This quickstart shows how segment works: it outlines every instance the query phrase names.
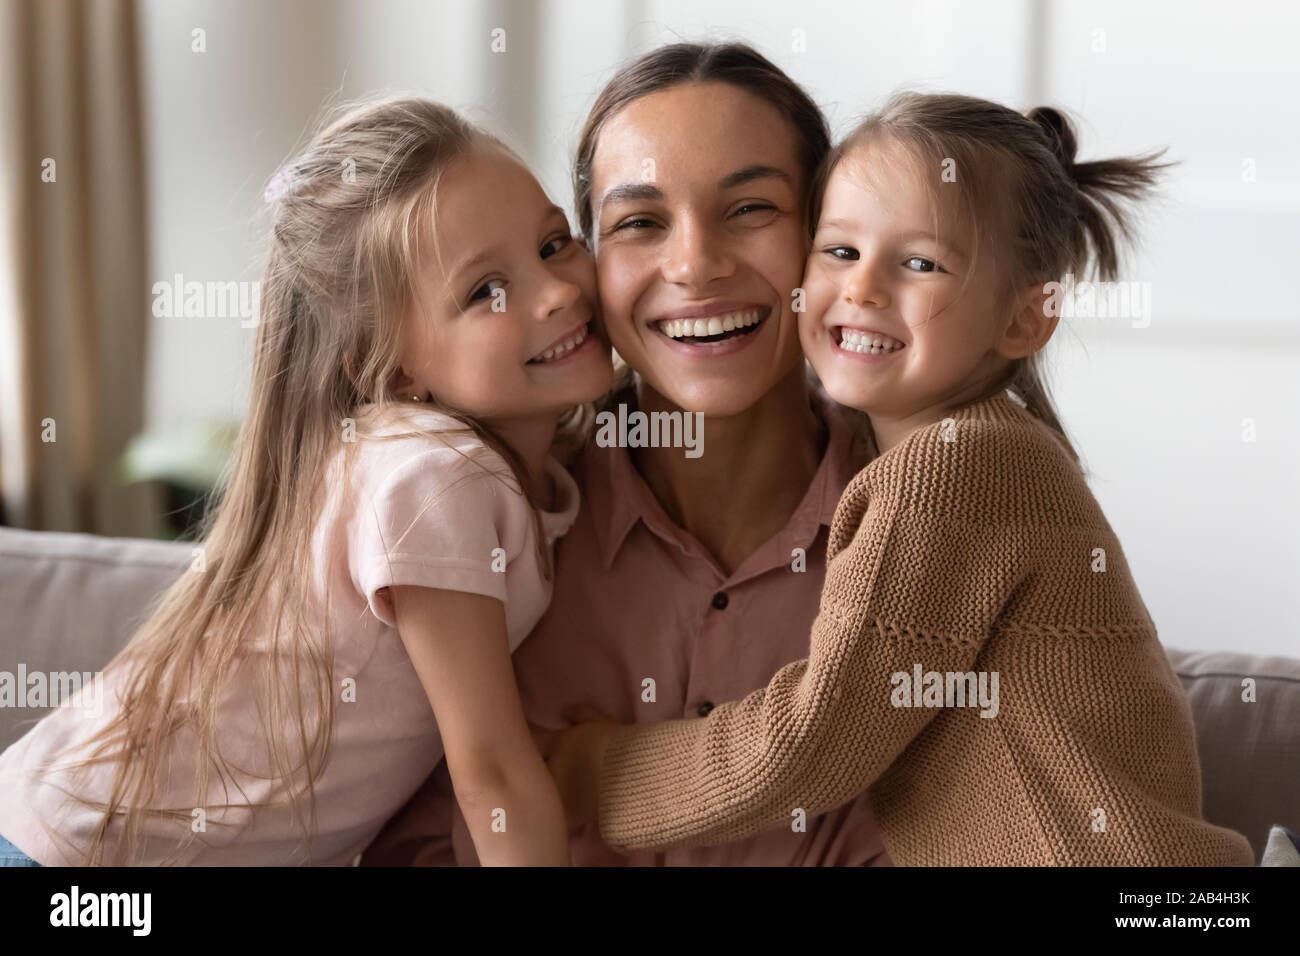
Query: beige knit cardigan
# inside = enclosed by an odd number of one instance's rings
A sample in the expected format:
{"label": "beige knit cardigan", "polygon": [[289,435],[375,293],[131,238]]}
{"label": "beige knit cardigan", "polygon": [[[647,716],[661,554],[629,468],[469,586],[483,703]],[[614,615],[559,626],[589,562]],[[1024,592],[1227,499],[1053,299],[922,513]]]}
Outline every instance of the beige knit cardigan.
{"label": "beige knit cardigan", "polygon": [[1054,434],[1013,400],[1001,395],[959,409],[942,423],[918,429],[851,480],[835,512],[828,544],[828,566],[808,659],[791,663],[743,700],[719,705],[705,718],[636,725],[618,730],[604,756],[599,789],[599,827],[608,845],[622,851],[718,844],[781,826],[795,827],[869,790],[888,852],[898,865],[1252,865],[1254,856],[1244,836],[1203,821],[1198,757],[1188,701],[1164,654],[1120,547],[1080,469]]}

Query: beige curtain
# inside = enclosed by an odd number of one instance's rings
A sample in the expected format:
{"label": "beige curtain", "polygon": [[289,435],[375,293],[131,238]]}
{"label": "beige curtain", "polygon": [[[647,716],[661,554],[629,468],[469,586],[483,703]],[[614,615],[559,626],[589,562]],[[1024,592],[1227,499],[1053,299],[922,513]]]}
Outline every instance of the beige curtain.
{"label": "beige curtain", "polygon": [[143,428],[148,293],[140,93],[135,0],[0,0],[0,131],[5,164],[0,174],[5,230],[0,285],[0,474],[5,523],[36,529],[74,530],[113,535],[144,535],[152,531],[156,490],[144,486],[121,487],[116,463],[127,442]]}

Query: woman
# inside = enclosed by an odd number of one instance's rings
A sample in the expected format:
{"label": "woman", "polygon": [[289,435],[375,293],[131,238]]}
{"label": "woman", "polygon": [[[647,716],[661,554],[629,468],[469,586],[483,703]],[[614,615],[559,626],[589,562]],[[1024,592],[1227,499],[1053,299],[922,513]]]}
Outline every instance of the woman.
{"label": "woman", "polygon": [[[609,339],[631,371],[604,405],[612,410],[703,414],[703,455],[689,458],[682,447],[591,447],[574,468],[584,499],[577,521],[559,548],[553,606],[513,657],[525,714],[539,728],[560,729],[598,713],[629,723],[697,715],[766,684],[777,669],[804,656],[823,578],[828,527],[844,485],[870,459],[860,422],[811,388],[798,339],[795,308],[809,241],[807,201],[811,177],[830,146],[825,120],[806,94],[774,65],[746,46],[678,44],[653,51],[621,70],[600,94],[583,130],[575,168],[575,210],[598,267],[600,295]],[[593,825],[577,833],[570,845],[577,865],[889,865],[866,794],[829,814],[727,846],[623,857],[606,848]],[[367,851],[365,863],[473,863],[473,850],[456,809],[444,766]]]}

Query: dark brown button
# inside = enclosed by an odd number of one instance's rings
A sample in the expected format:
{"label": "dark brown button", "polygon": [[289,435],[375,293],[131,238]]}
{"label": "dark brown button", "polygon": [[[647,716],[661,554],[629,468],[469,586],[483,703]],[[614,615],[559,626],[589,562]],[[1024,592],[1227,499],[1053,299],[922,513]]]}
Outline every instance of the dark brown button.
{"label": "dark brown button", "polygon": [[706,717],[714,707],[714,704],[710,701],[702,701],[698,707],[697,711],[700,717]]}
{"label": "dark brown button", "polygon": [[722,610],[726,608],[729,600],[727,594],[724,592],[718,592],[713,596],[712,605],[716,610]]}

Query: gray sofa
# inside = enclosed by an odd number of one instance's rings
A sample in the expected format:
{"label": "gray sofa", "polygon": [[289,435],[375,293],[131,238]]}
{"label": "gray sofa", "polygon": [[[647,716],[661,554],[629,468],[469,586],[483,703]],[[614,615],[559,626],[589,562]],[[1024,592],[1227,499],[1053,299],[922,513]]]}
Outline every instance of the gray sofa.
{"label": "gray sofa", "polygon": [[[190,563],[193,544],[0,529],[0,672],[16,673],[20,663],[29,672],[98,671],[125,642],[158,596]],[[1188,694],[1193,710],[1202,765],[1204,814],[1208,820],[1246,834],[1258,860],[1264,857],[1272,824],[1300,833],[1300,659],[1262,657],[1228,651],[1190,652],[1167,647],[1167,653]],[[45,710],[0,707],[0,751],[43,716]],[[1279,830],[1274,830],[1269,859],[1297,859]],[[1255,701],[1243,701],[1243,678],[1254,678]]]}

